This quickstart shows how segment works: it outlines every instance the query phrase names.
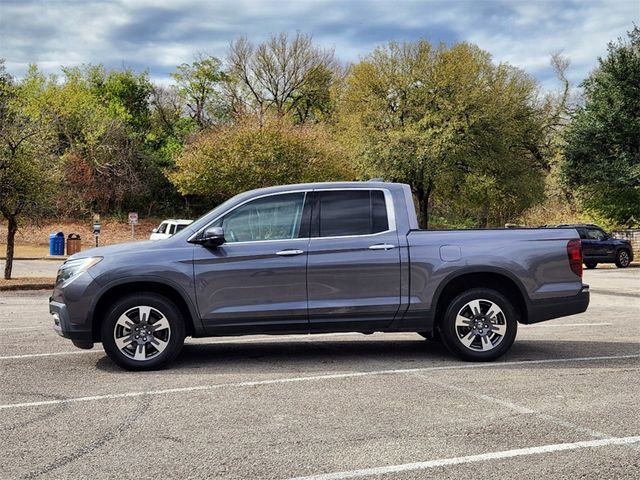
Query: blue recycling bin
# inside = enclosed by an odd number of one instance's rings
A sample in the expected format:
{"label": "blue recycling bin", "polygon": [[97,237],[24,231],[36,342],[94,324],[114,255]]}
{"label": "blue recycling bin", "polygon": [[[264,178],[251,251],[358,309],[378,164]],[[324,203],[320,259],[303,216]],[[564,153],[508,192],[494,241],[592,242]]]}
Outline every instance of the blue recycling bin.
{"label": "blue recycling bin", "polygon": [[54,233],[51,233],[49,237],[49,255],[52,256],[60,255],[64,255],[65,249],[65,240],[63,232],[58,232]]}

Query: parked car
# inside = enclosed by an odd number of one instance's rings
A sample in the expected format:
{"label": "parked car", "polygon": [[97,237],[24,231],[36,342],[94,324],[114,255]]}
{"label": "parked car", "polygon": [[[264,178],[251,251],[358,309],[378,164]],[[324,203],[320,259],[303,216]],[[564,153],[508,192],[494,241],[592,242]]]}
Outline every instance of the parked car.
{"label": "parked car", "polygon": [[575,229],[578,233],[582,241],[583,251],[583,258],[585,266],[589,269],[596,268],[598,263],[615,263],[618,268],[627,268],[634,259],[634,252],[630,241],[622,239],[617,239],[603,230],[601,227],[593,224],[560,224],[555,228],[571,229]]}
{"label": "parked car", "polygon": [[193,220],[175,219],[167,219],[162,222],[157,228],[154,228],[150,236],[150,240],[159,240],[168,238],[182,230],[193,222]]}
{"label": "parked car", "polygon": [[251,191],[233,197],[165,241],[132,243],[101,247],[73,255],[61,266],[50,302],[55,330],[81,348],[90,348],[99,341],[111,359],[124,368],[135,370],[158,369],[177,356],[186,336],[199,337],[230,335],[344,332],[416,332],[429,339],[440,339],[450,351],[466,360],[485,361],[497,359],[510,348],[516,336],[518,323],[529,324],[586,311],[589,301],[589,287],[582,282],[581,242],[575,229],[519,229],[431,231],[419,230],[409,185],[377,182],[344,182],[280,186]]}

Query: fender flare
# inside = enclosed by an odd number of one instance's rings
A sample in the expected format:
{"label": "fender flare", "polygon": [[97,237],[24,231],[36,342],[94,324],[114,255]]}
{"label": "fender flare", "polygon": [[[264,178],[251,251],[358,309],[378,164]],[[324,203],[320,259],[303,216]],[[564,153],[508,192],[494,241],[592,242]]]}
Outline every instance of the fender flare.
{"label": "fender flare", "polygon": [[524,306],[527,312],[522,312],[528,316],[530,308],[530,298],[522,282],[512,273],[500,267],[484,266],[467,266],[456,270],[448,275],[441,281],[434,294],[430,310],[433,312],[434,319],[442,293],[447,286],[455,279],[468,274],[480,274],[487,273],[499,275],[506,277],[514,283],[518,289],[524,301]]}
{"label": "fender flare", "polygon": [[130,276],[111,281],[103,285],[95,296],[91,304],[88,315],[92,320],[92,325],[97,305],[107,292],[114,288],[128,284],[139,283],[155,283],[172,289],[178,294],[188,308],[194,330],[194,336],[199,336],[204,334],[204,327],[194,302],[179,284],[165,278],[152,275],[141,275],[139,276]]}

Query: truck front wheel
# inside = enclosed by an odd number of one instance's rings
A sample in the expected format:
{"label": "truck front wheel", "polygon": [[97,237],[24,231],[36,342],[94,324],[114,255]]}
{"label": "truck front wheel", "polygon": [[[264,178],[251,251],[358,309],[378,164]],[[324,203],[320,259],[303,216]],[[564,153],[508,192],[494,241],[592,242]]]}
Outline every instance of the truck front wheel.
{"label": "truck front wheel", "polygon": [[444,344],[452,353],[465,360],[472,361],[492,361],[503,355],[511,346],[515,339],[517,331],[517,323],[516,312],[511,302],[501,293],[493,289],[479,288],[474,288],[459,294],[451,300],[440,323],[440,332]]}
{"label": "truck front wheel", "polygon": [[106,313],[101,328],[101,339],[106,353],[118,365],[129,370],[151,370],[163,367],[177,356],[181,349],[185,338],[185,325],[180,311],[168,298],[152,293],[131,294],[115,302]]}

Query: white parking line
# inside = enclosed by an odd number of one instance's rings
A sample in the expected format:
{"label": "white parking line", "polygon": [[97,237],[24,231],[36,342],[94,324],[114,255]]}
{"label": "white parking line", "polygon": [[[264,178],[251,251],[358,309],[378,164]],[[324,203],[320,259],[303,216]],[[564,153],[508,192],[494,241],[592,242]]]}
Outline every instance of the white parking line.
{"label": "white parking line", "polygon": [[37,329],[40,330],[47,329],[47,326],[41,326],[37,327],[6,327],[0,328],[0,331],[19,330],[33,330]]}
{"label": "white parking line", "polygon": [[422,470],[439,467],[525,456],[543,454],[562,451],[601,447],[613,445],[628,445],[640,442],[640,436],[633,436],[629,437],[620,437],[571,443],[551,444],[540,446],[493,452],[483,454],[434,460],[404,464],[322,474],[292,478],[288,480],[343,480],[358,477],[391,474],[410,471]]}
{"label": "white parking line", "polygon": [[557,327],[571,327],[594,326],[612,326],[612,323],[573,323],[569,324],[544,324],[522,325],[526,328],[539,328],[544,327],[542,328]]}
{"label": "white parking line", "polygon": [[485,368],[512,366],[589,361],[613,360],[635,358],[640,358],[640,354],[636,355],[605,356],[597,357],[584,357],[522,361],[483,363],[460,363],[452,365],[404,369],[395,369],[307,376],[229,383],[202,385],[169,389],[127,392],[118,394],[110,394],[31,402],[16,403],[0,405],[0,410],[84,402],[129,398],[133,397],[184,393],[213,390],[224,388],[236,388],[315,381],[352,378],[371,376],[425,372],[430,371]]}
{"label": "white parking line", "polygon": [[72,351],[54,352],[46,353],[26,354],[18,355],[4,356],[0,357],[0,360],[7,360],[28,358],[39,357],[57,356],[66,355],[82,354],[97,353],[104,353],[103,351],[97,350],[78,350],[76,351]]}

